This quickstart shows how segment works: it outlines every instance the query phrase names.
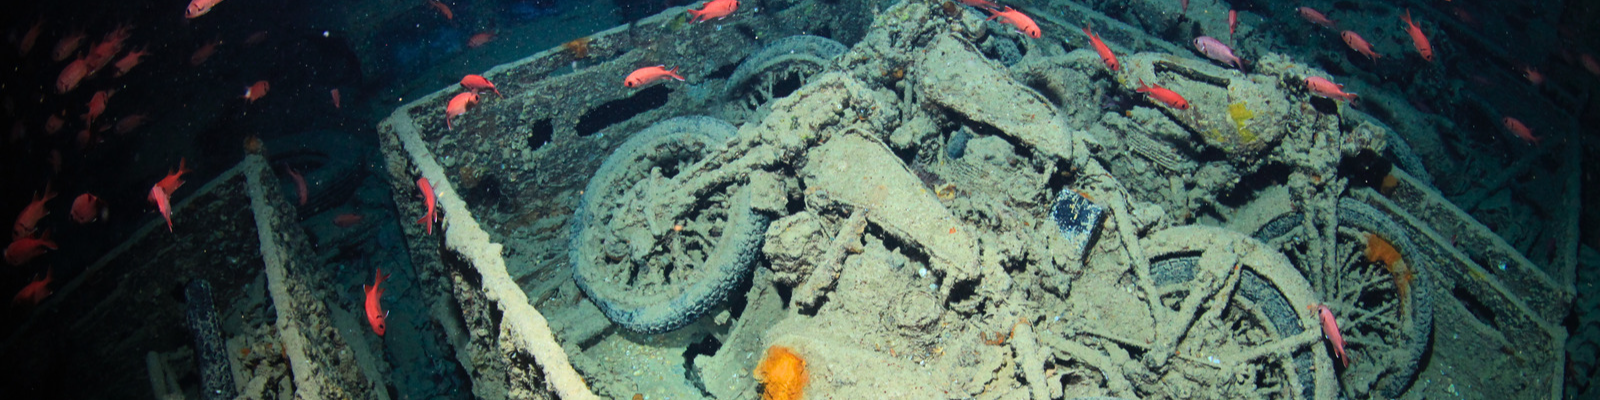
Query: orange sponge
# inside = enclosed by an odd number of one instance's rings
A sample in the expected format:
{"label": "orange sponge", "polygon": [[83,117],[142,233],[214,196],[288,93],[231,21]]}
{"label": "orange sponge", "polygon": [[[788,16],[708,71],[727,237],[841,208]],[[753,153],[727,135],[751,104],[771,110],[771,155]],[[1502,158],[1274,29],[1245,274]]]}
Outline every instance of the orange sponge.
{"label": "orange sponge", "polygon": [[1376,234],[1370,233],[1366,233],[1366,257],[1369,262],[1383,262],[1386,267],[1393,268],[1397,262],[1401,261],[1401,256],[1391,243]]}
{"label": "orange sponge", "polygon": [[1373,233],[1367,233],[1366,258],[1370,262],[1382,262],[1386,269],[1394,276],[1396,286],[1402,297],[1409,298],[1409,288],[1416,277],[1415,273],[1403,262],[1401,255],[1390,242]]}
{"label": "orange sponge", "polygon": [[780,346],[771,346],[768,350],[764,358],[753,372],[754,377],[764,385],[763,400],[798,400],[802,398],[803,390],[809,379],[806,369],[806,362],[790,349]]}

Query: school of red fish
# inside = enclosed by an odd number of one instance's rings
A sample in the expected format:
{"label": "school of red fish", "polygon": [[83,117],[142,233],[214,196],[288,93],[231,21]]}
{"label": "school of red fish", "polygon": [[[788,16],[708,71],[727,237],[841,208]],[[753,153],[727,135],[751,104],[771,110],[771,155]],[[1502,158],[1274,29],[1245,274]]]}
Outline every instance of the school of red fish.
{"label": "school of red fish", "polygon": [[[68,94],[107,71],[114,78],[126,75],[151,55],[148,43],[132,50],[128,45],[135,27],[123,23],[90,44],[90,34],[80,29],[64,35],[50,51],[49,58],[65,64],[52,84],[58,96]],[[19,214],[13,226],[13,241],[3,250],[6,263],[21,267],[58,248],[48,229],[39,230],[39,221],[49,214],[46,205],[58,195],[47,185]],[[109,124],[98,124],[109,103],[114,100],[115,90],[99,90],[91,95],[84,114],[74,117],[65,112],[52,113],[42,125],[46,134],[54,134],[80,118],[83,124],[76,141],[80,148],[96,144],[98,135],[109,130],[122,136],[148,122],[143,113],[126,115]],[[505,98],[494,84],[482,75],[466,75],[459,83],[461,91],[445,102],[445,120],[448,131],[461,124],[470,109],[479,105],[488,91]],[[1220,64],[1244,71],[1248,62],[1237,55],[1229,43],[1235,43],[1241,16],[1237,10],[1227,11],[1228,43],[1206,35],[1192,39],[1195,52]],[[1023,11],[987,0],[957,0],[962,4],[988,12],[987,20],[1011,26],[1016,34],[1037,40],[1045,34],[1039,25]],[[1338,22],[1310,7],[1298,7],[1295,12],[1308,23],[1338,34],[1351,51],[1374,63],[1383,58],[1366,39],[1352,29],[1341,30]],[[146,199],[174,233],[173,195],[184,183],[182,176],[189,171],[181,158],[177,167],[149,188]],[[687,81],[677,68],[659,64],[637,68],[622,78],[624,88],[638,89],[669,81]],[[76,195],[69,208],[69,221],[78,224],[101,223],[110,217],[106,202],[94,193]],[[1146,83],[1141,78],[1135,91],[1146,95],[1151,102],[1177,111],[1198,112],[1183,95],[1156,82]],[[687,10],[689,24],[727,19],[739,12],[739,0],[707,0],[696,9]],[[1402,28],[1422,62],[1432,63],[1437,55],[1425,31],[1406,9],[1400,17]],[[1344,86],[1322,76],[1304,77],[1304,89],[1310,95],[1354,104],[1358,94],[1345,92]],[[382,336],[388,314],[378,302],[384,290],[379,287],[388,276],[378,272],[373,286],[365,289],[367,315],[374,332]],[[1081,31],[1111,74],[1123,74],[1116,52],[1087,24]],[[12,304],[36,304],[48,295],[53,273],[47,272],[17,293]],[[437,221],[435,189],[425,177],[415,181],[426,205],[426,214],[416,222],[425,224],[428,235]],[[1525,124],[1513,116],[1503,116],[1500,123],[1507,133],[1529,144],[1536,145],[1542,140]],[[1328,339],[1335,344],[1338,357],[1348,364],[1336,323],[1328,308],[1317,309]],[[224,43],[220,37],[203,43],[187,59],[189,66],[200,66],[216,54]],[[17,42],[20,53],[25,56],[34,46],[47,22],[42,19],[35,21]],[[183,12],[186,19],[203,17],[221,5],[222,0],[191,0]],[[266,97],[272,85],[266,80],[258,80],[244,88],[241,98],[248,105]],[[286,166],[284,170],[296,184],[299,206],[308,203],[307,182],[299,172]],[[471,36],[464,45],[476,49],[496,41],[497,33],[488,30]],[[1536,86],[1546,79],[1535,65],[1519,64],[1516,71]],[[448,21],[456,16],[448,4],[439,0],[421,0]],[[1591,54],[1580,54],[1574,57],[1587,71],[1600,76],[1600,65]],[[346,227],[361,223],[362,215],[344,213],[333,220],[337,226]],[[242,40],[246,47],[266,39],[267,31],[259,31]],[[333,88],[329,92],[334,109],[341,108],[340,89]],[[11,133],[14,141],[26,133],[20,121]],[[52,151],[49,161],[59,170],[60,153]],[[1457,8],[1456,15],[1471,24],[1469,15]],[[1188,0],[1179,0],[1181,12],[1187,12]]]}
{"label": "school of red fish", "polygon": [[[56,95],[69,95],[91,80],[125,77],[151,55],[151,44],[128,46],[135,36],[135,26],[126,23],[117,25],[94,42],[89,32],[77,28],[61,37],[45,57],[64,64],[51,85]],[[150,121],[143,112],[123,115],[108,124],[102,119],[109,105],[116,100],[117,91],[108,89],[90,93],[82,115],[73,115],[64,110],[50,114],[42,124],[44,135],[52,135],[81,121],[81,128],[71,127],[76,134],[75,143],[81,149],[100,143],[105,133],[127,135]],[[2,251],[7,264],[20,267],[39,263],[41,257],[59,248],[49,229],[40,229],[40,221],[50,214],[47,205],[59,195],[47,185],[19,214],[14,222],[12,240]],[[175,193],[184,183],[182,176],[190,171],[180,158],[178,167],[143,193],[153,212],[158,213],[170,231],[176,232],[174,221]],[[66,220],[79,225],[102,223],[110,217],[110,208],[105,200],[94,193],[84,192],[73,198],[69,207]],[[35,305],[51,294],[48,286],[54,278],[50,272],[23,288],[14,298],[13,305]],[[41,18],[34,21],[20,37],[13,38],[20,56],[28,56],[46,30],[47,21]],[[219,38],[203,42],[186,60],[192,66],[202,65],[219,51],[224,42]],[[222,0],[191,0],[183,12],[184,19],[194,19],[212,13]],[[241,98],[246,105],[266,98],[271,87],[268,80],[258,80],[244,87]],[[285,167],[286,171],[296,185],[299,205],[305,205],[308,200],[305,179],[294,169]],[[343,227],[361,222],[361,215],[347,214],[335,218],[334,224]],[[53,172],[60,173],[61,155],[59,150],[51,150],[47,159]],[[261,43],[267,38],[268,31],[257,31],[243,40],[245,46]],[[12,141],[21,140],[28,132],[19,120],[10,132]],[[341,99],[337,87],[330,90],[333,108],[339,108]],[[425,0],[441,10],[449,18],[449,7],[435,0]],[[476,38],[481,44],[488,40]]]}

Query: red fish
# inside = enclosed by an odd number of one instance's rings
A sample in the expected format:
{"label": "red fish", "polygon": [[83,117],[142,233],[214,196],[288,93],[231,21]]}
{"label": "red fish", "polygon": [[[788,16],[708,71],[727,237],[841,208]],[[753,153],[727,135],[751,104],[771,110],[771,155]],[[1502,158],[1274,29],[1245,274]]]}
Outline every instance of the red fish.
{"label": "red fish", "polygon": [[688,10],[688,13],[692,15],[691,23],[701,22],[712,19],[722,19],[736,11],[738,7],[738,0],[709,0],[700,10]]}
{"label": "red fish", "polygon": [[159,211],[165,219],[169,228],[169,232],[173,231],[171,219],[171,215],[170,194],[162,189],[159,184],[152,187],[147,197],[147,199],[156,205]]}
{"label": "red fish", "polygon": [[421,223],[425,223],[427,227],[427,233],[431,235],[431,229],[434,223],[437,219],[435,208],[436,202],[434,191],[430,183],[424,176],[418,179],[417,184],[424,197],[424,202],[427,211],[423,217],[416,222]]}
{"label": "red fish", "polygon": [[494,40],[498,36],[491,32],[482,32],[471,36],[467,42],[467,46],[470,48],[478,48]]}
{"label": "red fish", "polygon": [[1013,25],[1017,32],[1036,39],[1041,37],[1042,32],[1036,23],[1028,16],[1008,6],[1003,10],[999,11],[991,9],[989,11],[993,14],[985,20],[991,20],[999,18],[1002,23]]}
{"label": "red fish", "polygon": [[461,86],[473,92],[476,92],[484,90],[493,90],[499,97],[503,98],[503,97],[494,84],[482,76],[474,74],[470,74],[463,77],[460,83]]}
{"label": "red fish", "polygon": [[94,136],[91,127],[87,125],[76,135],[75,140],[76,145],[79,150],[85,149],[90,143],[99,143],[94,140]]}
{"label": "red fish", "polygon": [[131,31],[132,27],[128,25],[122,25],[111,32],[107,33],[103,39],[91,48],[88,54],[85,58],[89,66],[91,71],[98,71],[106,65],[113,59],[115,55],[121,51],[123,44],[131,35]]}
{"label": "red fish", "polygon": [[169,231],[172,231],[170,199],[171,194],[185,183],[181,178],[183,174],[190,171],[185,167],[185,160],[181,159],[179,169],[174,172],[170,172],[167,176],[157,183],[153,185],[147,197],[148,200],[157,205],[158,209],[166,220],[169,227]]}
{"label": "red fish", "polygon": [[87,124],[92,124],[93,120],[97,119],[104,111],[108,100],[115,92],[102,90],[95,93],[88,104],[88,111],[83,117]]}
{"label": "red fish", "polygon": [[17,239],[7,246],[3,255],[7,262],[14,266],[20,266],[45,253],[46,250],[54,250],[58,249],[57,245],[49,239],[49,232],[47,231],[42,236],[37,238],[30,236]]}
{"label": "red fish", "polygon": [[66,93],[76,88],[79,84],[90,72],[89,66],[83,57],[78,59],[68,64],[61,72],[56,82],[56,88],[59,93]]}
{"label": "red fish", "polygon": [[285,168],[292,179],[295,182],[298,195],[298,205],[303,206],[307,203],[308,195],[307,185],[302,175],[290,167],[285,166]]}
{"label": "red fish", "polygon": [[1336,29],[1336,22],[1329,19],[1322,13],[1309,7],[1299,7],[1296,10],[1299,15],[1308,21],[1329,29]]}
{"label": "red fish", "polygon": [[381,309],[380,299],[385,290],[379,286],[391,275],[383,274],[380,267],[375,274],[375,281],[373,285],[369,287],[364,285],[363,288],[365,295],[365,309],[369,323],[376,334],[382,337],[386,330],[386,319],[389,313]]}
{"label": "red fish", "polygon": [[342,228],[346,228],[360,223],[365,218],[362,215],[353,213],[347,213],[336,216],[333,220],[334,225]]}
{"label": "red fish", "polygon": [[1341,360],[1343,367],[1348,368],[1349,359],[1345,351],[1345,344],[1334,316],[1329,308],[1324,305],[1318,305],[1318,312],[1322,327],[1325,336],[1334,346],[1335,355]]}
{"label": "red fish", "polygon": [[1352,31],[1346,30],[1341,33],[1341,37],[1351,48],[1359,53],[1368,56],[1372,61],[1382,56],[1373,51],[1370,44],[1359,35]]}
{"label": "red fish", "polygon": [[1434,54],[1428,39],[1418,26],[1413,22],[1409,14],[1409,8],[1401,18],[1407,25],[1406,31],[1411,38],[1416,49],[1425,61],[1433,62]]}
{"label": "red fish", "polygon": [[52,280],[53,270],[47,270],[47,274],[41,279],[34,280],[18,292],[13,299],[12,306],[35,306],[45,298],[52,294],[48,287]]}
{"label": "red fish", "polygon": [[1112,50],[1104,44],[1098,36],[1091,31],[1092,25],[1084,27],[1082,32],[1088,36],[1094,49],[1102,59],[1105,64],[1113,71],[1119,70],[1120,64]]}
{"label": "red fish", "polygon": [[1517,119],[1512,117],[1503,117],[1502,122],[1506,129],[1526,143],[1537,145],[1543,139],[1540,137],[1533,136],[1531,129]]}
{"label": "red fish", "polygon": [[1456,16],[1461,22],[1475,28],[1479,27],[1479,25],[1475,18],[1469,13],[1463,9],[1457,6],[1453,6],[1451,9],[1452,14]]}
{"label": "red fish", "polygon": [[444,16],[449,20],[453,20],[453,13],[449,7],[445,4],[436,0],[428,0],[429,5],[436,9]]}
{"label": "red fish", "polygon": [[58,62],[64,60],[72,55],[88,35],[82,31],[77,31],[62,38],[53,49],[52,55],[52,59]]}
{"label": "red fish", "polygon": [[185,183],[180,177],[185,173],[192,171],[185,167],[186,159],[180,159],[180,167],[175,171],[169,171],[168,175],[156,184],[159,187],[169,196]]}
{"label": "red fish", "polygon": [[115,76],[120,77],[124,75],[134,67],[141,63],[143,57],[149,54],[146,47],[128,53],[114,64],[118,71],[116,72]]}
{"label": "red fish", "polygon": [[1313,94],[1318,96],[1337,100],[1352,101],[1356,99],[1357,94],[1353,93],[1347,93],[1342,90],[1344,85],[1334,83],[1325,78],[1312,76],[1305,79],[1308,88]]}
{"label": "red fish", "polygon": [[447,105],[446,114],[447,129],[453,129],[451,120],[455,117],[464,114],[467,110],[468,106],[477,102],[478,98],[477,94],[472,92],[465,92],[457,95],[450,100]]}
{"label": "red fish", "polygon": [[223,0],[191,0],[185,11],[185,17],[188,19],[192,19],[203,15],[210,12],[212,8],[221,2]]}
{"label": "red fish", "polygon": [[262,30],[253,33],[246,37],[243,43],[247,46],[252,46],[264,42],[267,38],[270,32],[266,30]]}
{"label": "red fish", "polygon": [[191,55],[190,62],[191,66],[197,66],[202,64],[207,60],[215,53],[217,48],[223,42],[219,39],[205,44],[199,48]]}
{"label": "red fish", "polygon": [[52,135],[60,130],[64,124],[63,111],[63,115],[50,115],[44,125],[45,131],[47,135]]}
{"label": "red fish", "polygon": [[70,212],[71,219],[78,224],[87,224],[108,217],[108,211],[103,201],[95,195],[88,193],[84,193],[77,197],[72,204]]}
{"label": "red fish", "polygon": [[1225,64],[1230,64],[1238,68],[1242,69],[1242,60],[1235,56],[1230,48],[1216,39],[1208,36],[1201,36],[1193,40],[1196,49],[1207,57]]}
{"label": "red fish", "polygon": [[656,81],[671,78],[680,81],[686,80],[677,73],[678,67],[668,70],[662,65],[657,66],[640,68],[634,71],[627,76],[624,81],[624,85],[629,88],[638,88]]}
{"label": "red fish", "polygon": [[1230,38],[1234,35],[1236,31],[1237,21],[1238,21],[1237,16],[1238,15],[1236,10],[1229,10],[1228,17],[1228,24],[1229,28]]}
{"label": "red fish", "polygon": [[1535,67],[1531,65],[1523,65],[1518,69],[1521,69],[1524,77],[1528,79],[1533,85],[1539,85],[1543,83],[1545,79],[1541,72]]}
{"label": "red fish", "polygon": [[36,230],[38,221],[50,213],[45,208],[45,203],[56,197],[57,193],[50,189],[48,183],[45,192],[42,196],[37,193],[33,196],[33,201],[27,206],[23,210],[18,216],[13,228],[13,239],[18,240],[22,238],[32,236]]}
{"label": "red fish", "polygon": [[143,114],[133,114],[121,118],[115,123],[113,131],[114,132],[119,135],[127,134],[143,125],[149,119]]}
{"label": "red fish", "polygon": [[41,18],[34,23],[20,41],[18,46],[19,52],[19,56],[25,56],[30,52],[42,30],[43,25],[45,21]]}
{"label": "red fish", "polygon": [[330,94],[332,99],[333,104],[337,110],[340,108],[340,102],[341,98],[339,89],[335,88],[330,90]]}
{"label": "red fish", "polygon": [[1584,53],[1579,56],[1579,60],[1584,69],[1593,75],[1600,76],[1600,61],[1597,61],[1593,55],[1588,53]]}
{"label": "red fish", "polygon": [[1151,97],[1171,107],[1181,110],[1186,110],[1191,106],[1182,96],[1170,90],[1157,85],[1147,86],[1140,78],[1139,83],[1140,87],[1136,89],[1136,92],[1145,93]]}
{"label": "red fish", "polygon": [[270,88],[269,81],[261,80],[246,88],[246,93],[241,97],[251,103],[265,96],[268,92]]}

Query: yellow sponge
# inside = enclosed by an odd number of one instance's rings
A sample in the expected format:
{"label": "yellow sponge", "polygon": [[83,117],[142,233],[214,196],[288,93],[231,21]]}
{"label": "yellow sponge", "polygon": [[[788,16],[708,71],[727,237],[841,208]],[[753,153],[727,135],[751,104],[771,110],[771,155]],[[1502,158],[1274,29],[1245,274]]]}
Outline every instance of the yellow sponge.
{"label": "yellow sponge", "polygon": [[1238,132],[1243,142],[1248,143],[1255,141],[1258,137],[1246,127],[1246,121],[1254,117],[1253,112],[1248,109],[1245,102],[1238,102],[1229,105],[1228,110],[1229,116],[1235,124]]}

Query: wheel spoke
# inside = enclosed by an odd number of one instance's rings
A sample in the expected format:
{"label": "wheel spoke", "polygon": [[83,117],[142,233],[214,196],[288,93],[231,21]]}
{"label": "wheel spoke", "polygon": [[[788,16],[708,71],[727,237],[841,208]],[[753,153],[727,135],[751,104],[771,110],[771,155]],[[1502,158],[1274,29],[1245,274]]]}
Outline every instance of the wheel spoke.
{"label": "wheel spoke", "polygon": [[1287,354],[1294,350],[1316,343],[1321,337],[1320,331],[1309,329],[1288,338],[1276,340],[1263,345],[1253,347],[1241,352],[1233,354],[1218,356],[1225,363],[1242,363],[1254,361],[1275,354]]}
{"label": "wheel spoke", "polygon": [[1367,323],[1367,321],[1374,318],[1388,320],[1385,316],[1395,309],[1397,302],[1388,302],[1381,306],[1370,310],[1352,310],[1351,313],[1359,313],[1359,316],[1349,319],[1350,326],[1359,326]]}

